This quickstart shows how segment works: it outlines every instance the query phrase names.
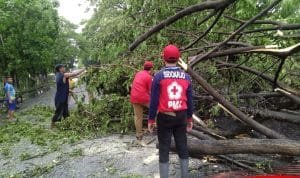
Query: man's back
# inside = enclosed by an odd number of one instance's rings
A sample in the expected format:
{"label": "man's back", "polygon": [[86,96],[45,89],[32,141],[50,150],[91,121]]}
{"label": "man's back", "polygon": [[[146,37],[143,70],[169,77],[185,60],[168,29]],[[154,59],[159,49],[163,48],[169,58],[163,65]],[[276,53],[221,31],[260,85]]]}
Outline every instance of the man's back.
{"label": "man's back", "polygon": [[67,78],[64,83],[64,74],[59,72],[56,75],[56,81],[57,89],[55,98],[55,102],[58,103],[62,102],[66,102],[67,100],[69,90],[69,86]]}
{"label": "man's back", "polygon": [[130,97],[130,101],[133,103],[148,103],[150,99],[150,94],[151,88],[152,78],[148,71],[144,70],[142,71],[140,71],[135,75],[134,80],[132,84]]}

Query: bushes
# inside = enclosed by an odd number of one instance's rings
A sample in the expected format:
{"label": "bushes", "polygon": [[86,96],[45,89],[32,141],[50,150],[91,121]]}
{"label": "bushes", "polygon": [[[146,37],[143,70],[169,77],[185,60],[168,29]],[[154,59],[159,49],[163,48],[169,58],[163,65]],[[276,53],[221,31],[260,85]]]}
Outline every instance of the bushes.
{"label": "bushes", "polygon": [[97,134],[98,133],[102,134],[111,132],[124,133],[131,131],[134,127],[133,112],[128,97],[124,97],[116,94],[110,94],[108,95],[104,95],[98,100],[95,99],[90,103],[86,105],[79,104],[76,113],[66,120],[61,123],[60,128],[64,130],[73,130],[80,133],[84,132],[91,131]]}

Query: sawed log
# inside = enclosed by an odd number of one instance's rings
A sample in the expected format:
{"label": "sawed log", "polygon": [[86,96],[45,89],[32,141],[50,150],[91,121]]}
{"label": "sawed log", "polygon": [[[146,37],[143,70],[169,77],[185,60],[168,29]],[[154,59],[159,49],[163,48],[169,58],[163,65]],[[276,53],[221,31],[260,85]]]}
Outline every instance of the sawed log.
{"label": "sawed log", "polygon": [[[294,156],[300,156],[300,143],[299,141],[284,139],[231,139],[229,140],[188,140],[188,150],[191,155],[197,155],[201,154],[206,155],[234,154],[278,154]],[[173,143],[171,146],[171,150],[175,151],[175,146]]]}

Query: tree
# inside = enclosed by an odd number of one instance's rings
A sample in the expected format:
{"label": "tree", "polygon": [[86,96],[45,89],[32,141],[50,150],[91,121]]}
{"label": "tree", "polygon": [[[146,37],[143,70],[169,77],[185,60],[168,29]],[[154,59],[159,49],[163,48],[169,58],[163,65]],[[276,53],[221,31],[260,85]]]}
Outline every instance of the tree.
{"label": "tree", "polygon": [[0,22],[1,20],[0,29],[1,44],[0,47],[0,70],[1,68],[0,75],[4,76],[9,75],[14,76],[19,87],[26,87],[25,83],[28,78],[34,78],[40,74],[45,75],[49,72],[52,72],[55,63],[64,63],[74,59],[78,50],[71,37],[75,35],[74,30],[74,26],[65,20],[59,18],[57,12],[58,3],[50,0],[31,0],[27,1],[9,0],[0,0]]}
{"label": "tree", "polygon": [[[267,108],[271,110],[275,108],[281,108],[280,103],[267,104],[265,100],[244,101],[237,97],[241,94],[265,92],[272,92],[276,87],[297,93],[300,87],[300,81],[296,79],[299,75],[299,61],[295,55],[299,50],[299,46],[293,36],[297,35],[297,31],[300,27],[298,17],[300,12],[294,6],[299,5],[299,1],[291,0],[286,1],[276,0],[272,1],[268,0],[248,1],[223,0],[211,1],[168,1],[171,3],[163,3],[159,1],[149,1],[123,0],[107,1],[98,1],[94,16],[88,22],[83,34],[87,44],[91,49],[85,51],[85,56],[81,59],[86,62],[100,65],[91,71],[89,86],[94,92],[117,93],[124,96],[124,87],[129,86],[134,72],[133,68],[138,69],[146,58],[154,60],[157,68],[161,65],[160,53],[163,46],[169,43],[174,43],[181,47],[183,58],[188,60],[193,70],[203,76],[202,84],[210,84],[212,90],[208,91],[198,85],[194,86],[195,93],[203,97],[208,95],[219,96],[209,105],[203,105],[203,101],[196,101],[197,114],[201,115],[209,110],[212,116],[223,115],[224,105],[217,105],[224,97],[232,103],[229,115],[238,116],[244,121],[261,132],[271,137],[281,138],[282,136],[271,131],[267,133],[266,129],[241,112],[238,108],[245,107],[251,108],[258,107]],[[213,89],[221,95],[212,95]],[[272,49],[268,49],[269,45],[273,45]],[[225,106],[227,113],[229,104]],[[275,44],[279,49],[273,49]],[[297,97],[292,101],[298,101]]]}

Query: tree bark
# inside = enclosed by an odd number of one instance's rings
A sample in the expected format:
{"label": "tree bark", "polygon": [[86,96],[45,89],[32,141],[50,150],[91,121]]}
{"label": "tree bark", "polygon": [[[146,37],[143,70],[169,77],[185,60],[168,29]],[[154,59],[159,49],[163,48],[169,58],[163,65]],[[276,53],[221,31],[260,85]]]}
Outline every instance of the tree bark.
{"label": "tree bark", "polygon": [[[300,143],[299,141],[284,139],[232,139],[230,140],[188,140],[188,147],[190,155],[197,155],[201,154],[208,155],[233,154],[250,154],[248,153],[257,154],[278,154],[296,156],[300,156]],[[172,151],[176,151],[174,143],[172,143],[171,148]]]}
{"label": "tree bark", "polygon": [[208,136],[212,139],[218,138],[219,139],[226,139],[222,133],[218,131],[213,130],[206,127],[195,125],[193,127],[196,131],[200,131],[200,133],[202,132],[206,134],[208,134]]}
{"label": "tree bark", "polygon": [[191,131],[187,133],[201,140],[211,140],[214,139],[209,136],[201,132],[194,130]]}
{"label": "tree bark", "polygon": [[263,118],[267,118],[279,120],[285,121],[297,124],[300,124],[300,115],[293,114],[282,112],[267,110],[251,110],[247,109],[247,112],[258,115]]}
{"label": "tree bark", "polygon": [[293,94],[278,88],[276,88],[275,91],[290,99],[299,105],[300,105],[300,97],[299,97],[295,95],[293,95]]}

